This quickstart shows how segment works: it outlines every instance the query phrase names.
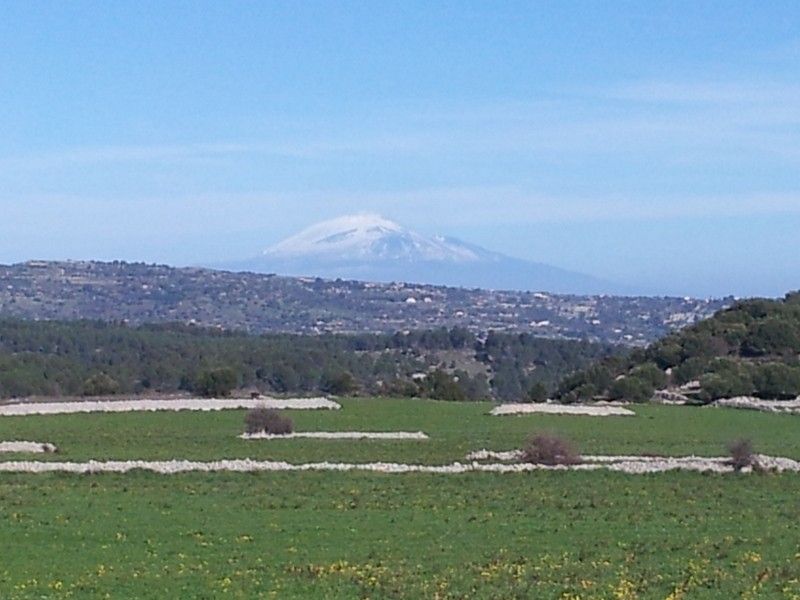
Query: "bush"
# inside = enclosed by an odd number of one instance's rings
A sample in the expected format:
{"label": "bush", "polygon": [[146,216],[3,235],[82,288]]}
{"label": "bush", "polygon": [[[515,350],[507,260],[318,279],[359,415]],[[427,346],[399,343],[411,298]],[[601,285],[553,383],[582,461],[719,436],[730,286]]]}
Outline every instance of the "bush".
{"label": "bush", "polygon": [[706,401],[712,401],[721,398],[729,398],[739,396],[745,396],[753,393],[753,382],[746,370],[721,370],[703,375],[700,380],[701,388],[700,399]]}
{"label": "bush", "polygon": [[351,373],[346,371],[339,371],[337,372],[326,372],[322,377],[320,384],[320,388],[326,393],[334,395],[348,395],[357,391],[358,385],[355,379]]}
{"label": "bush", "polygon": [[747,439],[739,439],[728,444],[727,449],[730,456],[729,464],[737,471],[739,471],[746,467],[750,467],[755,465],[755,457],[753,447],[751,441]]}
{"label": "bush", "polygon": [[540,382],[535,382],[530,388],[528,392],[528,400],[531,402],[541,403],[542,402],[546,402],[548,398],[548,392],[547,388],[544,384]]}
{"label": "bush", "polygon": [[697,379],[705,373],[709,362],[708,358],[696,357],[692,357],[673,369],[672,375],[674,383],[681,385]]}
{"label": "bush", "polygon": [[650,382],[633,375],[629,375],[616,380],[611,386],[609,390],[609,396],[612,400],[625,401],[639,403],[647,402],[652,398],[655,391],[655,386]]}
{"label": "bush", "polygon": [[82,393],[85,396],[94,396],[113,395],[119,392],[119,385],[117,381],[105,373],[98,373],[89,377],[83,382]]}
{"label": "bush", "polygon": [[233,369],[227,368],[220,368],[201,372],[198,377],[194,387],[196,392],[205,397],[227,397],[237,385],[237,376]]}
{"label": "bush", "polygon": [[677,366],[681,363],[683,357],[682,354],[683,350],[679,343],[671,340],[657,343],[647,350],[647,354],[655,363],[661,369],[665,369]]}
{"label": "bush", "polygon": [[450,375],[444,371],[438,369],[430,373],[423,381],[423,385],[426,396],[435,399],[453,401],[466,401],[468,399],[464,391],[455,379]]}
{"label": "bush", "polygon": [[245,430],[247,434],[264,433],[275,435],[283,435],[291,433],[294,429],[292,420],[282,415],[274,410],[261,407],[249,410],[245,417]]}
{"label": "bush", "polygon": [[794,367],[780,363],[766,363],[754,368],[753,381],[756,393],[759,397],[777,399],[792,399],[800,395],[800,367]]}
{"label": "bush", "polygon": [[527,440],[522,450],[522,461],[531,463],[549,465],[570,465],[580,463],[580,456],[575,450],[570,442],[554,434],[545,434],[539,433],[534,435]]}
{"label": "bush", "polygon": [[651,384],[655,390],[663,388],[667,385],[668,379],[666,373],[659,368],[655,363],[645,363],[632,369],[630,374]]}

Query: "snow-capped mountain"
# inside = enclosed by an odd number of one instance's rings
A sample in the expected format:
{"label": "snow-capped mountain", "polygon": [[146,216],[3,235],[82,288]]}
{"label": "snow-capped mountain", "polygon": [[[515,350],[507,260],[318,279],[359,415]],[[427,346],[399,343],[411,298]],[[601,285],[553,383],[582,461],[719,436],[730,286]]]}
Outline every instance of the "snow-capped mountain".
{"label": "snow-capped mountain", "polygon": [[301,258],[308,259],[312,257],[329,262],[354,261],[403,261],[407,262],[430,261],[453,263],[477,262],[484,258],[481,253],[457,241],[441,237],[427,237],[409,230],[394,222],[377,215],[358,214],[341,217],[313,225],[297,234],[264,251],[263,255],[266,260],[289,260]]}
{"label": "snow-capped mountain", "polygon": [[312,276],[333,279],[337,278],[384,282],[396,281],[475,288],[540,291],[581,294],[623,294],[628,291],[621,286],[586,275],[543,264],[512,258],[453,238],[421,235],[379,215],[358,214],[341,217],[315,224],[267,249],[259,256],[250,260],[215,266],[235,270],[298,276]]}

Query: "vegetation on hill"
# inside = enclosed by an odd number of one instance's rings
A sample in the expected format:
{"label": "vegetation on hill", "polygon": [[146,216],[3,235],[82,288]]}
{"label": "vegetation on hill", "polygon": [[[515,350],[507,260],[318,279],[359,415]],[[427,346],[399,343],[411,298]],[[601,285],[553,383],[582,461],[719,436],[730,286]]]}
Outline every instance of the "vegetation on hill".
{"label": "vegetation on hill", "polygon": [[491,330],[525,332],[548,338],[577,339],[639,347],[672,331],[712,315],[716,310],[729,305],[732,299],[709,299],[607,296],[570,296],[532,292],[467,289],[409,283],[380,283],[276,276],[123,262],[33,261],[9,266],[0,264],[0,316],[34,320],[66,320],[87,319],[140,325],[150,323],[185,323],[255,333],[319,334],[324,333],[388,333],[460,326],[482,335]]}
{"label": "vegetation on hill", "polygon": [[184,391],[207,396],[225,396],[235,389],[248,388],[269,393],[348,395],[356,392],[428,397],[452,400],[502,399],[509,400],[538,399],[564,376],[612,352],[612,347],[580,341],[542,339],[530,335],[491,333],[483,340],[464,328],[458,328],[388,334],[332,335],[309,336],[288,334],[253,335],[181,325],[149,325],[137,327],[92,321],[38,322],[8,319],[0,321],[0,397],[39,395],[101,395]]}
{"label": "vegetation on hill", "polygon": [[741,301],[711,318],[679,332],[673,333],[644,349],[636,349],[626,356],[610,357],[570,376],[561,382],[556,396],[566,401],[578,401],[601,397],[615,400],[648,401],[656,390],[669,387],[694,395],[699,401],[706,402],[725,397],[752,396],[768,399],[791,399],[800,395],[800,292],[794,292],[779,300],[757,299]]}

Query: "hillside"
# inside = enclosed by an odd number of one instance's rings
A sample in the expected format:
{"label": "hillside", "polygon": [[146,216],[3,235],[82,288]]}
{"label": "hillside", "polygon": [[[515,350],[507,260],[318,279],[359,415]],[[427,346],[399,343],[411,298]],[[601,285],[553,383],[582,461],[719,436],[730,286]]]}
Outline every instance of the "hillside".
{"label": "hillside", "polygon": [[331,394],[363,393],[408,396],[422,396],[452,400],[502,399],[518,400],[533,392],[544,395],[562,377],[614,351],[611,347],[579,341],[541,339],[530,335],[492,334],[481,340],[463,328],[391,334],[331,335],[306,336],[286,334],[252,335],[180,325],[152,325],[135,327],[97,322],[36,322],[0,319],[0,397],[28,396],[99,395],[184,392],[205,395],[225,394],[238,387],[270,393]]}
{"label": "hillside", "polygon": [[669,391],[703,402],[739,396],[753,396],[766,399],[786,400],[800,396],[800,292],[788,294],[783,300],[753,299],[739,302],[708,319],[684,330],[670,334],[646,348],[635,350],[627,356],[607,359],[569,377],[561,383],[558,395],[563,400],[571,401],[598,398],[641,401],[649,400],[655,390],[665,388]]}
{"label": "hillside", "polygon": [[32,262],[0,267],[0,316],[33,319],[61,320],[90,319],[133,324],[181,322],[258,333],[286,332],[300,334],[386,332],[461,327],[482,335],[491,330],[530,333],[543,337],[580,339],[622,345],[643,345],[677,329],[707,317],[729,303],[730,299],[710,300],[670,298],[559,295],[544,293],[491,291],[405,283],[379,283],[287,277],[119,262]]}

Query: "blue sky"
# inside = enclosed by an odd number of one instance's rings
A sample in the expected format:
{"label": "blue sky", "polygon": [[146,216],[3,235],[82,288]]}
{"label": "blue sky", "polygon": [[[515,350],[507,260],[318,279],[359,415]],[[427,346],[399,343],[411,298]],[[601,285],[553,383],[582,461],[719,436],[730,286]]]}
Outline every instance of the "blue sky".
{"label": "blue sky", "polygon": [[796,2],[405,2],[88,2],[54,3],[2,2],[0,17],[0,263],[34,258],[114,258],[188,264],[247,257],[312,222],[352,212],[377,212],[423,232],[454,235],[508,254],[579,270],[662,293],[705,295],[777,295],[800,286],[800,7]]}

